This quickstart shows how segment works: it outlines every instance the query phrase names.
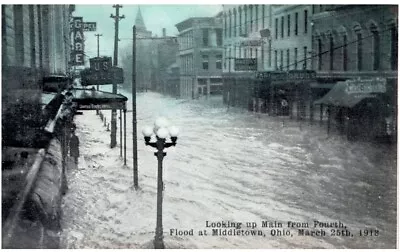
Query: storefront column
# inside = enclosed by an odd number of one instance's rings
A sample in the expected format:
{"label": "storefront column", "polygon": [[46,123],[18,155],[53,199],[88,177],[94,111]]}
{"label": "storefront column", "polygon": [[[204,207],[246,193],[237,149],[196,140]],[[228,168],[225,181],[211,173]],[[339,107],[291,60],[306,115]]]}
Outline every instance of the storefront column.
{"label": "storefront column", "polygon": [[207,78],[207,84],[206,82],[207,88],[207,100],[209,98],[210,94],[210,78]]}

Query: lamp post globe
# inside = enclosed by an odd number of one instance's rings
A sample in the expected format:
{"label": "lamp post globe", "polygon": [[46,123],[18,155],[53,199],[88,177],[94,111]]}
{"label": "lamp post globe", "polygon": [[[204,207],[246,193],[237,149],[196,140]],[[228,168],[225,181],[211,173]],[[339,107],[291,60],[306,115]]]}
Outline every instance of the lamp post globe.
{"label": "lamp post globe", "polygon": [[172,137],[177,137],[179,133],[179,129],[175,126],[171,126],[170,128],[169,126],[169,135]]}
{"label": "lamp post globe", "polygon": [[157,132],[159,128],[168,127],[169,122],[168,121],[165,117],[160,117],[158,118],[157,118],[154,124],[154,133],[156,133]]}
{"label": "lamp post globe", "polygon": [[153,128],[149,126],[147,126],[142,129],[142,133],[144,136],[145,137],[151,137],[153,133]]}
{"label": "lamp post globe", "polygon": [[159,137],[161,139],[166,139],[168,137],[169,133],[167,129],[163,127],[158,129],[156,134],[158,138]]}

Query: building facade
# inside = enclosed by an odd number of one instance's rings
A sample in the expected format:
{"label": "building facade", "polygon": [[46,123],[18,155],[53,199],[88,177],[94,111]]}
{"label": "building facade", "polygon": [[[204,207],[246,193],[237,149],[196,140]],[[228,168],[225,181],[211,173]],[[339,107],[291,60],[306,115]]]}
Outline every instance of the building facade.
{"label": "building facade", "polygon": [[197,98],[202,95],[208,96],[211,94],[220,92],[222,88],[222,55],[223,51],[222,36],[222,21],[221,14],[214,17],[208,17],[190,18],[175,25],[179,32],[178,38],[179,48],[179,59],[178,59],[180,71],[180,96],[184,98]]}
{"label": "building facade", "polygon": [[2,129],[8,135],[3,135],[3,145],[14,144],[32,136],[41,122],[43,78],[49,75],[69,75],[71,46],[70,39],[70,19],[75,7],[70,5],[2,5],[2,124]]}
{"label": "building facade", "polygon": [[147,30],[143,18],[140,7],[139,6],[138,12],[136,16],[135,22],[136,30],[136,83],[138,91],[141,91],[151,89],[152,83],[152,57],[148,57],[153,53],[154,44],[152,40],[151,41],[152,36],[152,32]]}
{"label": "building facade", "polygon": [[311,40],[312,36],[312,24],[311,20],[312,14],[312,9],[311,5],[277,5],[272,7],[273,11],[273,27],[272,31],[273,37],[273,69],[278,70],[311,70],[312,68],[311,62],[312,46]]}
{"label": "building facade", "polygon": [[[373,86],[365,87],[365,91],[360,89],[361,95],[369,95],[372,99],[362,99],[350,107],[346,104],[338,103],[330,109],[332,116],[337,118],[333,122],[342,122],[341,115],[348,120],[346,114],[356,113],[354,125],[351,135],[360,133],[367,137],[374,135],[381,134],[389,127],[396,130],[397,114],[398,50],[398,7],[393,5],[314,5],[312,9],[313,15],[312,21],[313,25],[313,63],[320,83],[326,83],[342,81],[351,81],[366,86],[362,83],[383,83],[384,88],[374,91]],[[340,94],[346,97],[347,93]]]}

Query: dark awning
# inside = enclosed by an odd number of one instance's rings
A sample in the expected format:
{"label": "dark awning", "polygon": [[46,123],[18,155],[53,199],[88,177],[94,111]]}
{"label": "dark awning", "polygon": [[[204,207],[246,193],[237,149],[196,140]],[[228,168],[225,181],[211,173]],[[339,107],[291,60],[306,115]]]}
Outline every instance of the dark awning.
{"label": "dark awning", "polygon": [[125,104],[128,99],[126,96],[119,94],[114,94],[109,92],[99,91],[92,89],[81,89],[77,88],[71,90],[72,96],[73,94],[72,102],[76,102],[78,106],[78,110],[87,110],[100,109],[104,110],[109,109],[125,109]]}
{"label": "dark awning", "polygon": [[318,100],[313,103],[316,104],[321,104],[337,106],[344,107],[352,108],[353,107],[364,99],[369,98],[376,98],[377,95],[372,93],[350,93],[345,90],[347,86],[345,82],[337,82],[333,87],[325,96]]}

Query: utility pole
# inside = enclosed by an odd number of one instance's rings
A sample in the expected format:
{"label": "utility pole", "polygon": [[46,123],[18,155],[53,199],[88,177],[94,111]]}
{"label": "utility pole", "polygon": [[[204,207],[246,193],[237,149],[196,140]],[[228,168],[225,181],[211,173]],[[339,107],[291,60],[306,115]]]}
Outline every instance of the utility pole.
{"label": "utility pole", "polygon": [[132,136],[133,140],[133,171],[134,187],[137,191],[138,187],[138,169],[137,148],[137,129],[136,108],[136,26],[133,26],[133,35],[132,56],[132,91],[131,89],[132,95],[132,118],[133,128],[132,126],[133,134]]}
{"label": "utility pole", "polygon": [[[119,28],[119,21],[125,17],[124,15],[120,16],[119,13],[119,8],[122,8],[122,5],[116,5],[112,5],[114,6],[112,7],[116,9],[116,15],[111,14],[110,17],[114,19],[115,23],[115,29],[114,48],[114,52],[113,65],[115,68],[118,64],[118,44],[119,38],[118,34]],[[111,140],[110,147],[113,148],[117,145],[116,140],[117,122],[116,121],[117,113],[116,109],[112,109],[111,124]],[[112,82],[113,88],[113,94],[117,94],[117,84],[115,79],[113,79],[113,84]]]}
{"label": "utility pole", "polygon": [[[103,35],[101,34],[95,34],[95,35],[97,38],[97,57],[100,57],[99,50],[99,37]],[[97,91],[99,91],[99,85],[97,85]],[[96,114],[98,114],[99,110],[96,110]]]}

